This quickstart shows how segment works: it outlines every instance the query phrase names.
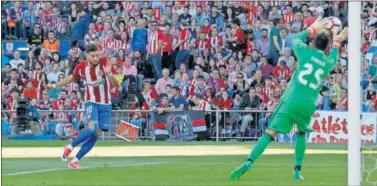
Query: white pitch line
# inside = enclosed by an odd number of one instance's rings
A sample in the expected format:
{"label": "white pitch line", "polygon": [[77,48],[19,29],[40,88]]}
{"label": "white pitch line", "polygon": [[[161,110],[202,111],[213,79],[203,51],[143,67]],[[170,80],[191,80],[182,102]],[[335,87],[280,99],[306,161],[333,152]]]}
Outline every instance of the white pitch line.
{"label": "white pitch line", "polygon": [[[113,167],[121,167],[138,166],[155,165],[169,163],[167,162],[152,162],[150,163],[145,163],[133,164],[115,165],[98,166],[94,166],[82,167],[79,169],[77,170],[86,169],[96,168]],[[2,176],[11,176],[22,175],[36,173],[47,172],[63,170],[67,170],[71,168],[56,168],[54,169],[46,169],[40,170],[28,171],[18,172],[12,173],[2,174]]]}

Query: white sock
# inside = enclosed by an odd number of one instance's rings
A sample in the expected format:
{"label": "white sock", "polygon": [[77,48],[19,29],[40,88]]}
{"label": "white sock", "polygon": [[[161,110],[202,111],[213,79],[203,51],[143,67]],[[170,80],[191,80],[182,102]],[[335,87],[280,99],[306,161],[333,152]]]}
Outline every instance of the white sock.
{"label": "white sock", "polygon": [[71,144],[70,144],[66,147],[69,148],[71,151],[73,148]]}
{"label": "white sock", "polygon": [[75,157],[71,160],[74,162],[78,162],[79,160]]}

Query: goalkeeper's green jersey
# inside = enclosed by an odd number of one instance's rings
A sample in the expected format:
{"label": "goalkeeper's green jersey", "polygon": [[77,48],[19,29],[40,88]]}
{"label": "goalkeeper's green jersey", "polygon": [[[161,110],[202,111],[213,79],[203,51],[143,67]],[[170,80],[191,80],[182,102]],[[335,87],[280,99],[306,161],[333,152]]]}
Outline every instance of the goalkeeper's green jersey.
{"label": "goalkeeper's green jersey", "polygon": [[286,111],[288,112],[293,111],[301,113],[308,116],[313,114],[316,108],[316,105],[319,93],[322,87],[323,82],[335,65],[338,60],[339,50],[337,47],[333,47],[328,57],[324,52],[310,47],[304,43],[305,38],[310,34],[306,30],[299,33],[293,37],[293,50],[297,58],[297,64],[296,69],[287,87],[282,96],[281,101],[286,104],[290,111]]}

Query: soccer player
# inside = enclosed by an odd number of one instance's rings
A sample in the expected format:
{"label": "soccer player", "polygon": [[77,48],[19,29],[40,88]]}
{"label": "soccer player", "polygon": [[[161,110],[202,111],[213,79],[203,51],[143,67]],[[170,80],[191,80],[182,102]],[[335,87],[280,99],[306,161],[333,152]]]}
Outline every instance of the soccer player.
{"label": "soccer player", "polygon": [[118,85],[117,81],[114,76],[115,72],[110,62],[104,61],[100,61],[99,58],[98,49],[96,45],[91,44],[86,47],[86,55],[87,61],[83,61],[75,67],[73,74],[61,80],[55,84],[48,84],[47,88],[51,90],[76,81],[79,76],[86,82],[85,87],[85,108],[88,125],[88,127],[79,133],[79,134],[69,145],[65,146],[61,159],[66,162],[73,148],[82,143],[83,143],[79,151],[68,165],[69,168],[80,168],[79,161],[81,159],[92,149],[102,131],[107,131],[110,129],[111,119],[111,109],[110,80],[113,85]]}
{"label": "soccer player", "polygon": [[342,41],[346,40],[348,32],[347,27],[339,34],[334,34],[332,45],[333,47],[328,57],[324,52],[329,46],[330,40],[326,34],[322,33],[316,35],[309,46],[304,43],[305,38],[322,31],[327,23],[326,19],[318,20],[310,27],[295,36],[293,40],[293,49],[298,59],[297,66],[293,76],[281,98],[282,99],[272,115],[265,133],[258,141],[244,163],[240,166],[233,170],[229,178],[232,179],[238,179],[251,168],[253,164],[265,150],[269,143],[273,140],[277,133],[289,133],[295,123],[297,127],[296,133],[297,135],[296,140],[294,162],[294,179],[303,179],[300,173],[306,147],[305,140],[305,133],[312,131],[310,124],[311,116],[315,111],[317,98],[323,82],[335,65],[338,60],[339,52],[339,48]]}

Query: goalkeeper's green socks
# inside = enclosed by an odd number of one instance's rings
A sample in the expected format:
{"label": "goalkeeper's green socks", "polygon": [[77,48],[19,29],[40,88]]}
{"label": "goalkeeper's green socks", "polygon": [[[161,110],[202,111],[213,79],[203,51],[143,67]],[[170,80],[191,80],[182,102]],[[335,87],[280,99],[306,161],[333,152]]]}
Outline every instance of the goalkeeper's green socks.
{"label": "goalkeeper's green socks", "polygon": [[305,150],[306,148],[305,133],[300,133],[302,134],[297,134],[296,137],[295,154],[295,165],[294,170],[297,171],[301,171],[301,169],[302,161],[304,160]]}
{"label": "goalkeeper's green socks", "polygon": [[269,134],[264,134],[258,141],[254,148],[253,149],[247,159],[247,161],[250,161],[252,163],[258,159],[259,157],[264,151],[270,142],[271,142],[272,138]]}

